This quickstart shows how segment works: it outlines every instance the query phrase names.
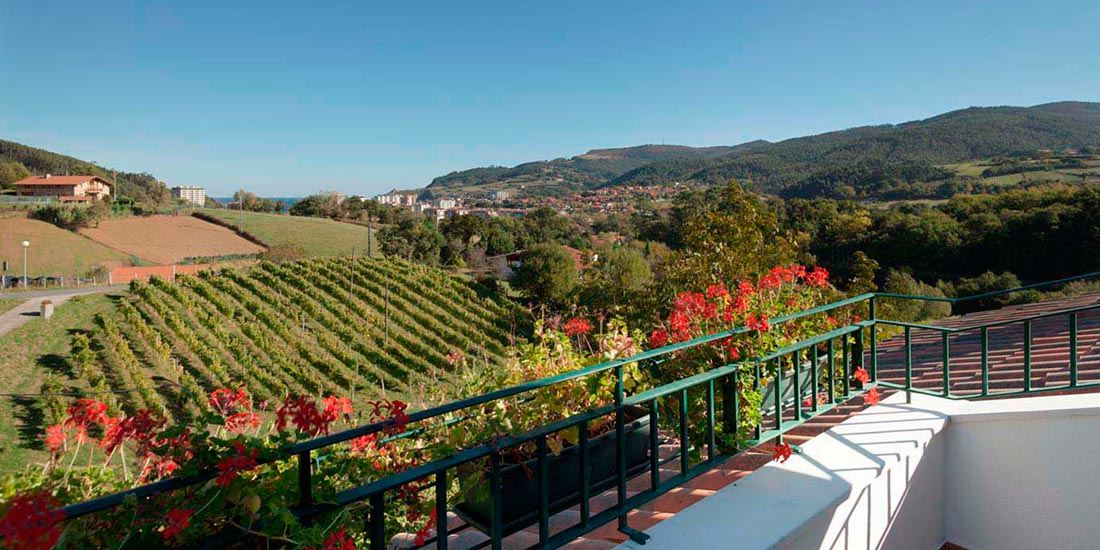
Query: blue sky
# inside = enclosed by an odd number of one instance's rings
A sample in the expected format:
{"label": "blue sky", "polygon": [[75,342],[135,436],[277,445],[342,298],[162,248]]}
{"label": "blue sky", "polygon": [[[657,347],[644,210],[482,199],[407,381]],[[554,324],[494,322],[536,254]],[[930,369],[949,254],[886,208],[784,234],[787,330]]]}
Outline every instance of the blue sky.
{"label": "blue sky", "polygon": [[1100,2],[708,2],[459,2],[97,1],[0,1],[0,137],[72,155],[114,168],[152,173],[172,184],[204,185],[217,196],[242,186],[268,196],[300,196],[325,188],[363,195],[426,185],[432,177],[467,167],[571,156],[592,148],[657,143],[696,145],[734,144],[758,138],[776,140],[861,125],[912,120],[971,105],[1028,105],[1065,99],[1100,101]]}

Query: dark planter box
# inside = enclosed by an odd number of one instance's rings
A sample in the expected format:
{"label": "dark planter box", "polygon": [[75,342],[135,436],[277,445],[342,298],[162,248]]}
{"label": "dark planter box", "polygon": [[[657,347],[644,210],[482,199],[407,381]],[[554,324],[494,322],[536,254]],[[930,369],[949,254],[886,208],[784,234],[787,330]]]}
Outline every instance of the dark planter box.
{"label": "dark planter box", "polygon": [[[531,459],[522,464],[509,465],[501,468],[502,506],[502,536],[506,536],[538,521],[539,507],[539,485],[537,475],[537,459]],[[549,512],[551,515],[580,504],[581,467],[578,445],[564,448],[560,454],[548,456]],[[614,486],[617,478],[616,439],[614,430],[588,440],[590,495],[595,495]],[[629,408],[626,413],[625,440],[627,476],[633,476],[648,470],[651,426],[647,410],[641,408]],[[492,518],[492,499],[486,490],[478,495],[469,497],[455,507],[456,513],[468,523],[484,533],[489,534]],[[480,483],[488,483],[488,472],[478,470],[465,475],[482,476]]]}

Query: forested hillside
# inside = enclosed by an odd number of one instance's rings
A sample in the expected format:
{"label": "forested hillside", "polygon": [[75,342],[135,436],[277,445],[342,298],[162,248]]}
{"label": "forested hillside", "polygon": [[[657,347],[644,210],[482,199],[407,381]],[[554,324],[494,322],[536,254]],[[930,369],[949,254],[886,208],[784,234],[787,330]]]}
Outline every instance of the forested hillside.
{"label": "forested hillside", "polygon": [[768,144],[762,140],[731,147],[721,146],[699,148],[675,145],[646,145],[623,148],[595,149],[571,158],[525,163],[511,168],[500,166],[481,167],[451,173],[434,179],[428,187],[434,190],[440,190],[461,187],[529,183],[541,180],[557,183],[561,187],[595,187],[626,172],[653,162],[672,159],[705,159],[719,157],[740,150],[747,150]]}
{"label": "forested hillside", "polygon": [[675,180],[721,183],[734,179],[751,179],[759,189],[795,196],[812,196],[831,193],[831,186],[839,183],[851,186],[855,197],[875,186],[893,182],[911,183],[941,180],[951,176],[937,165],[1042,149],[1058,150],[1100,145],[1100,103],[1064,102],[1026,108],[1014,107],[970,108],[904,124],[865,127],[788,140],[718,158],[692,161],[675,160],[658,162],[629,172],[611,182],[612,185],[659,183]]}
{"label": "forested hillside", "polygon": [[170,199],[170,193],[166,185],[147,173],[118,172],[98,166],[87,161],[10,141],[0,140],[0,166],[5,166],[7,170],[17,169],[20,164],[30,174],[40,175],[48,173],[57,175],[68,174],[86,174],[100,176],[116,183],[115,194],[142,202],[155,204]]}
{"label": "forested hillside", "polygon": [[183,421],[216,388],[244,386],[258,401],[282,399],[287,392],[306,395],[331,394],[354,396],[356,400],[400,397],[416,404],[427,389],[446,392],[459,357],[475,368],[490,368],[504,361],[506,345],[529,332],[530,316],[506,300],[481,296],[465,282],[442,271],[397,260],[357,260],[342,258],[277,264],[265,263],[248,270],[208,271],[170,283],[155,278],[151,283],[133,282],[130,292],[119,301],[117,309],[99,317],[92,339],[76,336],[71,359],[74,372],[93,392],[116,392],[118,404],[129,411],[141,408],[166,409]]}
{"label": "forested hillside", "polygon": [[733,147],[692,148],[672,146],[647,146],[619,149],[596,150],[574,158],[523,164],[512,168],[491,167],[455,172],[433,180],[430,189],[451,189],[466,186],[495,186],[499,188],[514,188],[548,183],[533,193],[546,194],[604,186],[685,183],[722,184],[734,179],[751,181],[757,190],[793,197],[830,196],[840,198],[927,198],[949,196],[953,190],[975,184],[943,165],[1044,150],[1058,151],[1100,146],[1100,103],[1062,102],[1028,107],[973,107],[903,124],[860,127],[771,143],[756,141]]}

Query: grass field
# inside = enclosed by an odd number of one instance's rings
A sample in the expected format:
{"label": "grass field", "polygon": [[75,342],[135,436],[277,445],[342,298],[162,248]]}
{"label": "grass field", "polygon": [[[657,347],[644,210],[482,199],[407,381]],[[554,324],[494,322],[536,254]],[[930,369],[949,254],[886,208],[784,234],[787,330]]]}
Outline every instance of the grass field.
{"label": "grass field", "polygon": [[[113,298],[100,294],[75,297],[57,307],[54,317],[49,320],[35,319],[0,338],[0,388],[6,395],[0,396],[0,416],[8,420],[0,423],[0,472],[23,471],[26,467],[43,461],[47,457],[36,437],[45,429],[39,399],[33,395],[39,393],[43,379],[48,375],[59,376],[73,391],[86,392],[88,386],[72,376],[65,359],[71,347],[71,335],[77,331],[89,331],[94,328],[93,319],[96,313],[107,311],[113,308]],[[21,300],[2,300],[0,305],[19,304]]]}
{"label": "grass field", "polygon": [[263,252],[263,248],[242,238],[229,229],[189,216],[169,216],[134,217],[102,221],[95,227],[80,229],[81,234],[108,247],[136,257],[146,262],[164,265],[178,263],[187,258],[253,254]]}
{"label": "grass field", "polygon": [[[223,220],[230,224],[237,225],[243,219],[244,230],[271,246],[297,246],[306,252],[308,257],[324,257],[351,256],[354,247],[357,255],[362,255],[367,244],[367,228],[347,223],[327,219],[274,214],[246,212],[242,213],[219,209],[201,209],[203,213]],[[374,253],[379,253],[379,248],[375,237],[372,248]]]}
{"label": "grass field", "polygon": [[20,215],[0,218],[0,259],[10,262],[7,274],[21,275],[23,267],[23,240],[31,243],[28,253],[28,272],[30,276],[80,276],[100,265],[112,266],[130,265],[130,259],[127,255],[109,248],[80,235],[41,221],[28,219]]}

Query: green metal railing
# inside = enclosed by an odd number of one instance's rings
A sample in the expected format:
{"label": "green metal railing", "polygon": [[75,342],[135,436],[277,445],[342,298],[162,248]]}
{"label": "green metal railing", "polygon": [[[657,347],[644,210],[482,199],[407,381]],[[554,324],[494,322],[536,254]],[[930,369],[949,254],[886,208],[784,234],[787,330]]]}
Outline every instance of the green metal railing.
{"label": "green metal railing", "polygon": [[[519,446],[535,444],[535,474],[539,496],[537,520],[540,548],[557,548],[611,520],[632,539],[643,543],[648,536],[630,527],[627,513],[740,453],[782,435],[874,386],[957,399],[966,397],[951,393],[951,333],[980,331],[982,386],[979,398],[1054,390],[1030,387],[1031,322],[1067,314],[1071,355],[1069,388],[1098,387],[1100,383],[1080,385],[1077,370],[1078,315],[1100,308],[1094,305],[962,328],[877,319],[877,302],[882,299],[926,300],[956,303],[1100,276],[1092,274],[965,298],[942,298],[881,293],[864,294],[772,320],[773,326],[847,307],[867,305],[870,318],[804,340],[760,357],[725,365],[628,396],[623,386],[624,367],[655,365],[682,350],[714,342],[749,331],[740,327],[621,359],[415,412],[408,417],[410,431],[433,420],[455,421],[454,414],[499,400],[519,397],[547,387],[595,376],[614,376],[614,402],[516,435],[506,436],[340,492],[332,502],[316,502],[312,492],[317,458],[329,447],[394,427],[391,422],[380,422],[295,444],[280,455],[279,462],[296,460],[299,496],[296,514],[304,520],[357,503],[369,503],[366,526],[371,549],[387,548],[385,517],[387,498],[404,486],[419,481],[432,488],[441,532],[423,544],[445,550],[448,546],[446,512],[452,508],[448,490],[459,471],[488,464],[487,476],[493,511],[485,529],[490,537],[479,547],[501,548],[505,537],[517,527],[503,523],[502,494],[503,451]],[[574,428],[580,434],[576,456],[581,474],[576,489],[579,519],[576,524],[552,533],[549,518],[565,504],[550,501],[548,436]],[[1026,382],[1021,392],[997,393],[989,392],[988,330],[1023,322]],[[593,483],[588,427],[609,417],[614,420],[615,464],[614,480],[615,504],[595,514],[589,506]],[[912,331],[931,330],[942,333],[943,392],[935,392],[913,386]],[[67,520],[107,510],[133,498],[143,498],[209,481],[218,474],[215,470],[184,478],[172,478],[63,508]],[[646,409],[650,416],[647,489],[629,496],[626,433],[629,411]],[[751,438],[730,448],[715,441],[719,422],[725,434],[738,429],[745,413],[736,387],[751,372],[754,387],[769,401],[761,404],[762,423],[754,427]],[[878,378],[878,326],[902,328],[904,341],[904,383],[883,381]],[[673,424],[680,447],[670,459],[660,460],[658,421],[664,413],[679,416]],[[694,413],[704,416],[703,449],[691,449],[688,417]],[[853,370],[865,365],[872,382],[862,389],[851,385]],[[704,395],[705,411],[689,411],[691,393]],[[679,469],[662,476],[662,467],[678,459]],[[766,371],[775,373],[767,387],[761,385]],[[208,543],[216,546],[222,539],[211,539]],[[811,397],[804,408],[803,397]],[[819,404],[821,394],[829,396]]]}

